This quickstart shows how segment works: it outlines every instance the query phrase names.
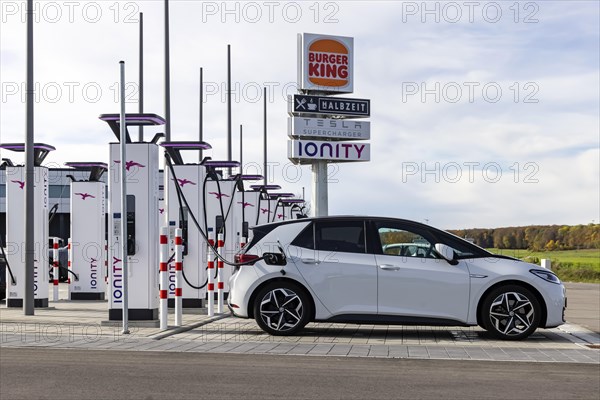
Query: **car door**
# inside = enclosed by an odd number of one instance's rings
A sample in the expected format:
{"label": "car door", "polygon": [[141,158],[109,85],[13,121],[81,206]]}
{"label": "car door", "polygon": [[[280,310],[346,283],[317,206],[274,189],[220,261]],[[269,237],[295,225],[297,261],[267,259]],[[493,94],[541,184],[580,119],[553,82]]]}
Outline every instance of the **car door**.
{"label": "car door", "polygon": [[365,221],[358,219],[354,220],[317,220],[303,231],[290,246],[290,253],[301,274],[314,294],[329,311],[332,315],[351,314],[377,314],[377,272],[374,255],[366,253]]}
{"label": "car door", "polygon": [[424,228],[407,223],[391,220],[378,220],[373,223],[373,236],[379,244],[374,246],[378,277],[378,313],[382,315],[390,315],[466,321],[469,303],[470,279],[468,267],[465,261],[459,261],[458,265],[451,265],[435,253],[433,239]]}

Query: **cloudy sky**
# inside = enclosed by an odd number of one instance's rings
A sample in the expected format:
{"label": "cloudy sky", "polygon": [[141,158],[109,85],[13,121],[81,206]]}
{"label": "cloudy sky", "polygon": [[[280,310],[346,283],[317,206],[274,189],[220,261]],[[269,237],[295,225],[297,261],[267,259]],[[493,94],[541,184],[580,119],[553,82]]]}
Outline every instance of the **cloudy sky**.
{"label": "cloudy sky", "polygon": [[[172,140],[198,139],[199,67],[205,69],[204,137],[214,148],[207,154],[216,159],[226,159],[226,105],[225,92],[227,44],[232,48],[234,152],[237,156],[239,124],[244,126],[246,172],[254,172],[262,162],[262,87],[268,86],[269,162],[272,166],[272,180],[290,192],[311,194],[311,169],[291,165],[287,157],[287,96],[296,90],[296,33],[309,32],[355,37],[355,97],[371,99],[371,162],[330,166],[329,214],[365,214],[395,216],[428,222],[442,228],[492,227],[537,224],[580,224],[600,221],[600,154],[599,3],[595,1],[463,2],[338,1],[334,2],[210,2],[170,0]],[[138,12],[144,12],[145,42],[145,111],[164,115],[163,1],[101,1],[36,1],[35,54],[36,105],[35,138],[58,148],[47,159],[48,166],[61,166],[68,161],[107,161],[112,133],[97,115],[117,111],[118,60],[126,61],[127,112],[137,112],[138,52]],[[23,142],[25,133],[25,2],[5,0],[1,4],[0,46],[1,103],[0,142]],[[1,156],[20,161],[19,155],[2,152]],[[147,136],[161,129],[147,129]]]}

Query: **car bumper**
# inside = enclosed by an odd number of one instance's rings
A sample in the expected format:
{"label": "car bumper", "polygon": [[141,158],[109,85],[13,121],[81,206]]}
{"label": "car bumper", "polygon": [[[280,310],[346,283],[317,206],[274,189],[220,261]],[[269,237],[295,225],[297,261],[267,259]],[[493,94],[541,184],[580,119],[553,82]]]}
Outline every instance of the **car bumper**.
{"label": "car bumper", "polygon": [[547,316],[544,328],[552,328],[561,325],[565,322],[565,312],[567,305],[566,289],[563,284],[558,285],[553,285],[548,288],[544,296],[545,298],[547,309]]}
{"label": "car bumper", "polygon": [[249,298],[252,292],[251,287],[256,280],[256,274],[252,267],[244,267],[235,273],[234,273],[229,280],[229,286],[230,290],[227,302],[228,307],[234,316],[242,318],[249,318],[248,308]]}

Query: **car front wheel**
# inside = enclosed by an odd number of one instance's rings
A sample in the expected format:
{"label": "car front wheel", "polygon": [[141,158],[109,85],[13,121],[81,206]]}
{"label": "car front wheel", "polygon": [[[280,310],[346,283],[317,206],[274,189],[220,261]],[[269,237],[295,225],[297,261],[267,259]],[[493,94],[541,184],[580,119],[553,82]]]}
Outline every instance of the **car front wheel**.
{"label": "car front wheel", "polygon": [[484,328],[494,337],[505,340],[520,340],[526,338],[536,330],[540,323],[541,313],[541,308],[535,295],[530,291],[520,286],[514,285],[507,285],[495,289],[486,297],[482,306],[482,316]]}
{"label": "car front wheel", "polygon": [[286,282],[273,282],[260,290],[256,297],[254,304],[254,316],[257,323],[264,331],[272,335],[282,336],[285,335],[293,335],[303,328],[309,322],[310,314],[310,303],[307,295],[305,291],[296,285]]}

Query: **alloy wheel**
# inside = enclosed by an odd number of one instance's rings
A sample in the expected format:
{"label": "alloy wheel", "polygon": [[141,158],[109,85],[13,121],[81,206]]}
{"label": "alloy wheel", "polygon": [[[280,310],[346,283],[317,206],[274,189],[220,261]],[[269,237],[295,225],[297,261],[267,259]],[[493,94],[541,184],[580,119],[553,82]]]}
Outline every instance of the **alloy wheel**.
{"label": "alloy wheel", "polygon": [[521,293],[513,292],[505,292],[495,298],[490,307],[489,314],[491,322],[496,330],[500,333],[507,336],[514,336],[521,335],[530,328],[534,321],[535,315],[535,308],[531,301]]}
{"label": "alloy wheel", "polygon": [[301,298],[293,291],[286,288],[277,288],[267,292],[261,300],[259,310],[262,321],[270,328],[276,331],[281,332],[292,330],[301,322],[304,309]]}

